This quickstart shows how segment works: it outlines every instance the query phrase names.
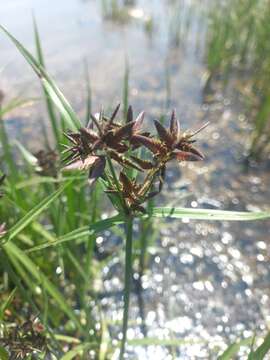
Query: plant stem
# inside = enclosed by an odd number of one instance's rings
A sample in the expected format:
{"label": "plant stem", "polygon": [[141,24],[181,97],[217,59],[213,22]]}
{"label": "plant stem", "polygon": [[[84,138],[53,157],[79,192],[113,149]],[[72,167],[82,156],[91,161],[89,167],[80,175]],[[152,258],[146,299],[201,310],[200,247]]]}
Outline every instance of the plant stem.
{"label": "plant stem", "polygon": [[126,341],[126,337],[128,326],[129,304],[130,294],[132,275],[132,242],[133,222],[133,218],[130,216],[126,216],[126,237],[125,260],[125,273],[124,296],[124,311],[123,315],[122,338],[120,354],[119,360],[123,360],[124,358]]}
{"label": "plant stem", "polygon": [[125,201],[124,197],[123,197],[119,182],[116,175],[111,159],[108,153],[107,155],[107,159],[109,166],[110,171],[117,189],[119,197],[123,210],[127,216],[129,214],[129,210]]}

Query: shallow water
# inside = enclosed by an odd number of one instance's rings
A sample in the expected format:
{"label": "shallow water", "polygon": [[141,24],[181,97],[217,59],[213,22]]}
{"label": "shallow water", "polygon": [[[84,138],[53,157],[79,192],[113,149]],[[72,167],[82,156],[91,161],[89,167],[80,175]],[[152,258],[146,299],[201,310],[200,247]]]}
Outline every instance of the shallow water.
{"label": "shallow water", "polygon": [[[85,101],[84,58],[88,61],[93,97],[93,110],[98,111],[103,104],[108,110],[121,100],[122,94],[125,58],[128,59],[130,70],[130,101],[136,113],[145,109],[148,121],[167,111],[167,106],[176,108],[184,128],[197,128],[207,119],[212,123],[198,138],[199,146],[207,156],[206,161],[178,168],[171,168],[169,174],[169,185],[159,202],[164,205],[170,205],[238,210],[269,209],[270,189],[269,165],[266,163],[245,168],[243,153],[250,130],[241,101],[236,93],[233,78],[226,94],[217,84],[211,97],[205,93],[204,85],[207,68],[204,62],[206,21],[204,13],[209,3],[192,0],[174,1],[165,0],[137,1],[129,10],[130,14],[125,21],[106,19],[102,16],[102,7],[100,1],[59,0],[51,7],[46,0],[10,0],[0,7],[0,21],[30,49],[34,49],[31,14],[33,8],[39,26],[48,70],[56,79],[60,87],[83,118]],[[157,240],[150,249],[149,268],[144,277],[142,298],[148,337],[187,339],[175,354],[176,359],[216,359],[215,346],[224,348],[225,343],[254,333],[263,334],[270,319],[269,260],[269,221],[259,221],[252,223],[229,223],[168,221],[161,226]],[[1,49],[0,68],[1,73],[0,87],[6,94],[7,99],[17,96],[31,97],[40,94],[38,82],[22,58],[4,36],[0,34]],[[45,113],[42,104],[36,104],[32,107],[14,111],[6,121],[10,133],[30,139],[32,149],[40,145],[39,125]],[[172,359],[172,350],[159,346],[145,348],[141,347],[131,348],[129,359]],[[119,259],[115,258],[114,263],[104,270],[104,291],[121,291],[122,268]],[[134,292],[132,299],[133,310],[131,316],[135,324],[128,333],[130,339],[143,336],[139,318],[138,299]],[[103,305],[112,319],[118,320],[122,310],[118,298],[103,299]],[[180,35],[173,36],[173,26],[180,27]],[[153,23],[153,30],[147,31],[147,22],[150,18]],[[190,194],[184,200],[180,200],[183,190]],[[107,243],[105,234],[99,241]],[[174,16],[179,11],[179,19]]]}

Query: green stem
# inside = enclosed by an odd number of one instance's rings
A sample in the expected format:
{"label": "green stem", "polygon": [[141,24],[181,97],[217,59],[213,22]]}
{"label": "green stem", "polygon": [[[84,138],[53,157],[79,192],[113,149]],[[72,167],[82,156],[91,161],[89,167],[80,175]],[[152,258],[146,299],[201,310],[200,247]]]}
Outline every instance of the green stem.
{"label": "green stem", "polygon": [[109,166],[112,177],[117,189],[119,197],[123,210],[127,216],[129,214],[129,210],[125,201],[124,197],[123,197],[119,182],[116,175],[111,159],[108,153],[107,155],[107,159]]}
{"label": "green stem", "polygon": [[128,326],[129,304],[131,286],[132,276],[132,237],[133,223],[133,219],[130,215],[126,219],[126,237],[125,260],[125,269],[124,304],[123,322],[122,329],[122,338],[120,354],[119,360],[123,360],[124,358],[126,342],[126,338]]}

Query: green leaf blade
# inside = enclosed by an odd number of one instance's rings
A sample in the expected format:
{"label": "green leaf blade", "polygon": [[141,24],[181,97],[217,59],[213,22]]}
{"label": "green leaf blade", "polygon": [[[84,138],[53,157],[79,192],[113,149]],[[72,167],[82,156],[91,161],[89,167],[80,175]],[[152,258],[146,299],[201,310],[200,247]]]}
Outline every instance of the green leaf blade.
{"label": "green leaf blade", "polygon": [[7,242],[11,240],[17,235],[30,223],[38,216],[54,201],[60,196],[65,189],[65,188],[71,184],[71,182],[68,182],[62,186],[57,190],[53,193],[48,196],[31,210],[21,219],[10,229],[7,235]]}
{"label": "green leaf blade", "polygon": [[68,125],[72,130],[76,130],[77,127],[80,127],[80,121],[76,114],[60,90],[42,66],[24,46],[7,30],[4,26],[0,25],[0,29],[5,33],[14,44],[26,60],[31,67],[32,67],[36,74],[40,79],[44,87],[51,99],[55,104],[58,109],[63,116]]}
{"label": "green leaf blade", "polygon": [[117,215],[107,219],[101,220],[89,226],[85,226],[78,229],[74,230],[69,233],[65,235],[60,237],[54,241],[49,241],[45,243],[35,246],[27,250],[27,252],[31,252],[38,251],[45,249],[49,247],[56,246],[67,242],[76,240],[83,241],[83,238],[87,239],[89,236],[97,234],[112,227],[123,223],[124,221],[122,215],[118,214]]}
{"label": "green leaf blade", "polygon": [[270,218],[270,211],[248,212],[226,211],[221,210],[203,209],[183,208],[158,207],[150,209],[149,215],[154,217],[161,218],[189,219],[192,220],[225,221],[243,221],[260,220]]}

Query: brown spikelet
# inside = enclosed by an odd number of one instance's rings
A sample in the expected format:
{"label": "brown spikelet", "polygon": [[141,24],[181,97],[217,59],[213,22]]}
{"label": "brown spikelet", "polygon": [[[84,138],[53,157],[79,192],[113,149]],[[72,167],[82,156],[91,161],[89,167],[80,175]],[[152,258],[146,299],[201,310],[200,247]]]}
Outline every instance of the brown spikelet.
{"label": "brown spikelet", "polygon": [[132,160],[139,165],[142,169],[147,170],[149,170],[153,168],[155,166],[150,162],[152,161],[145,160],[131,155]]}
{"label": "brown spikelet", "polygon": [[79,131],[83,140],[84,138],[86,143],[87,141],[89,144],[89,145],[93,143],[99,139],[99,137],[93,130],[86,128],[83,128],[79,129]]}
{"label": "brown spikelet", "polygon": [[129,178],[125,175],[125,173],[121,171],[119,177],[119,179],[123,187],[123,190],[126,195],[131,195],[132,191],[133,193],[133,188],[132,183]]}
{"label": "brown spikelet", "polygon": [[106,162],[104,155],[97,158],[97,159],[93,164],[90,169],[88,179],[88,183],[90,186],[94,184],[94,183],[103,173],[105,168]]}
{"label": "brown spikelet", "polygon": [[133,120],[133,111],[132,106],[129,106],[128,109],[127,114],[126,123],[132,122]]}
{"label": "brown spikelet", "polygon": [[180,133],[180,126],[179,122],[176,117],[176,113],[175,108],[172,112],[172,113],[170,121],[170,132],[175,141]]}
{"label": "brown spikelet", "polygon": [[182,151],[178,150],[173,153],[173,154],[175,158],[179,161],[199,161],[203,159],[199,156],[190,152]]}
{"label": "brown spikelet", "polygon": [[193,146],[192,145],[188,145],[188,151],[200,157],[202,161],[205,157],[204,154]]}
{"label": "brown spikelet", "polygon": [[120,102],[116,107],[112,114],[110,118],[110,122],[111,124],[114,120],[120,108],[120,104],[121,106]]}
{"label": "brown spikelet", "polygon": [[126,168],[131,167],[139,171],[143,171],[142,170],[140,167],[130,160],[122,155],[117,153],[116,151],[111,150],[108,152],[111,158],[121,165]]}
{"label": "brown spikelet", "polygon": [[154,154],[159,152],[162,151],[162,144],[159,140],[152,138],[140,135],[134,135],[133,137],[134,141],[135,141],[146,147],[152,152],[154,153]]}
{"label": "brown spikelet", "polygon": [[155,120],[154,123],[160,139],[161,140],[165,142],[167,146],[172,147],[173,143],[173,139],[171,135],[167,130],[159,121]]}
{"label": "brown spikelet", "polygon": [[80,159],[73,162],[67,165],[62,169],[65,170],[87,170],[100,158],[97,156],[88,156],[88,157],[84,159]]}
{"label": "brown spikelet", "polygon": [[133,122],[128,122],[127,124],[120,127],[119,129],[115,130],[114,135],[116,141],[119,141],[125,138],[130,138],[132,135],[132,129],[135,123],[135,121],[131,121]]}

